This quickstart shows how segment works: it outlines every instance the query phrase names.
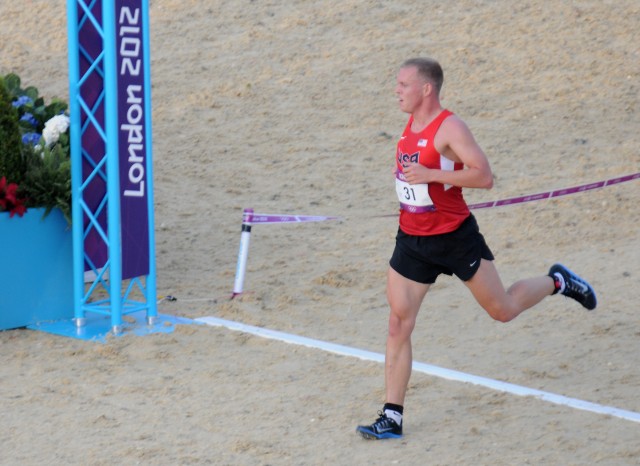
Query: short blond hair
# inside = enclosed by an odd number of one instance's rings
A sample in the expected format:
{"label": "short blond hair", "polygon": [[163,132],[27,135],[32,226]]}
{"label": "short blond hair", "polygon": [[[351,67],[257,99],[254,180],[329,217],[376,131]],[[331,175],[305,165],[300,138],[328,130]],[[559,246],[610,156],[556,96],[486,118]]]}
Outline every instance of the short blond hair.
{"label": "short blond hair", "polygon": [[443,71],[441,65],[434,59],[426,57],[417,57],[406,60],[401,66],[401,68],[411,67],[415,67],[420,77],[432,83],[439,94],[444,81]]}

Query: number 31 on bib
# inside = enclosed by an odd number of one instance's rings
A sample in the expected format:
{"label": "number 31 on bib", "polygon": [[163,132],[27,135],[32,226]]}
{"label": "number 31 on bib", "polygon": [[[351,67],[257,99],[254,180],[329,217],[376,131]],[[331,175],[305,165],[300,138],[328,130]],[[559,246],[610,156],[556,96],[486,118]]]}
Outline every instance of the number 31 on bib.
{"label": "number 31 on bib", "polygon": [[428,184],[416,184],[412,185],[407,182],[403,173],[399,169],[396,173],[396,192],[402,209],[414,213],[420,213],[429,211],[433,211],[433,202],[428,193]]}

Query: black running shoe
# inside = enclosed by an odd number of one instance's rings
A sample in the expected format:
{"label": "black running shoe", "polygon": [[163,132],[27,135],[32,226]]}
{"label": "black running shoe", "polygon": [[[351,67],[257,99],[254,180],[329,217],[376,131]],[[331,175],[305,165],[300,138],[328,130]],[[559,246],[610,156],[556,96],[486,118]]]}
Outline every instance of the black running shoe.
{"label": "black running shoe", "polygon": [[402,438],[402,426],[397,424],[396,421],[388,417],[382,411],[378,411],[379,417],[373,424],[366,426],[361,425],[356,428],[356,432],[366,439],[371,439],[378,440],[376,439]]}
{"label": "black running shoe", "polygon": [[549,271],[549,276],[555,280],[557,279],[556,274],[561,275],[565,283],[565,287],[561,294],[577,301],[588,310],[594,310],[597,304],[597,301],[595,292],[589,283],[561,264],[554,264]]}

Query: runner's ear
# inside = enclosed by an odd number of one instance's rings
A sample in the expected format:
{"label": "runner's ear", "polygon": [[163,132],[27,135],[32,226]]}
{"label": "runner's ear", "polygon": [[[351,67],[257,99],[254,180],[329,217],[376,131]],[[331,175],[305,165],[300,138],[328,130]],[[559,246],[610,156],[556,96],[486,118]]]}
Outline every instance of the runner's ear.
{"label": "runner's ear", "polygon": [[428,81],[424,83],[423,88],[423,95],[426,96],[430,95],[433,92],[434,88],[433,84],[430,82]]}

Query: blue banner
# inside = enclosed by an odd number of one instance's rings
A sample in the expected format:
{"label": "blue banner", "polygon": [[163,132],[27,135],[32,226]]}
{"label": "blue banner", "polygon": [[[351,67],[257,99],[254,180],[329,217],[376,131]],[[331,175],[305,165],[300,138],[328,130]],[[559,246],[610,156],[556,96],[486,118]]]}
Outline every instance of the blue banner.
{"label": "blue banner", "polygon": [[118,79],[118,128],[122,248],[122,278],[132,278],[149,274],[149,236],[148,203],[147,161],[150,142],[146,113],[149,107],[150,90],[145,88],[145,72],[147,68],[143,30],[148,25],[143,19],[142,0],[118,0],[116,4],[116,27]]}
{"label": "blue banner", "polygon": [[[117,99],[118,156],[122,275],[123,280],[149,274],[150,233],[149,228],[149,182],[150,126],[149,120],[150,95],[145,74],[148,69],[148,47],[146,30],[148,22],[143,12],[142,0],[113,0],[106,4],[99,0],[90,4],[91,13],[103,30],[102,6],[115,8],[115,31]],[[101,34],[78,6],[80,59],[79,67],[81,75],[87,75],[79,94],[91,112],[81,111],[83,166],[83,184],[87,184],[83,194],[83,200],[96,218],[102,232],[95,228],[87,228],[91,220],[84,214],[84,228],[85,270],[99,269],[105,265],[110,254],[105,237],[107,230],[107,210],[104,202],[108,189],[106,165],[102,165],[96,177],[95,170],[104,158],[107,147],[99,128],[106,128],[105,99],[112,98],[104,94],[106,74],[104,60],[99,58],[104,48]]]}

